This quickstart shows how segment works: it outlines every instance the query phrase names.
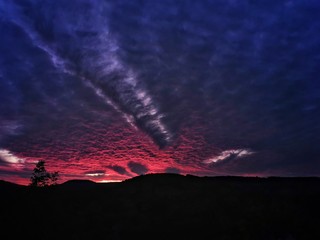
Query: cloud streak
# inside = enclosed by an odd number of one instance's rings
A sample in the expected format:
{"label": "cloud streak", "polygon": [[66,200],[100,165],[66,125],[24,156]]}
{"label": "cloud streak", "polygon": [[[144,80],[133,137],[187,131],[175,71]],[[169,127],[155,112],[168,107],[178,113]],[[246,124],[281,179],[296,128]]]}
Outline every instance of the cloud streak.
{"label": "cloud streak", "polygon": [[0,149],[0,160],[4,161],[4,162],[9,164],[15,167],[22,167],[24,165],[25,161],[25,160],[16,156],[8,150],[4,149]]}
{"label": "cloud streak", "polygon": [[[128,123],[133,126],[144,131],[161,147],[168,145],[171,141],[173,136],[168,127],[164,124],[163,117],[153,100],[151,96],[142,84],[138,81],[138,77],[134,70],[125,64],[118,56],[117,50],[119,49],[115,39],[108,29],[107,16],[99,15],[100,8],[105,9],[108,7],[101,2],[93,2],[91,6],[93,10],[87,12],[90,16],[91,21],[87,18],[81,18],[77,15],[70,13],[71,18],[66,15],[62,15],[58,21],[69,22],[78,22],[72,25],[68,25],[56,34],[57,41],[64,45],[62,38],[60,40],[60,34],[67,34],[73,41],[77,36],[78,40],[83,43],[80,50],[70,42],[66,44],[67,50],[71,55],[59,54],[59,50],[55,45],[46,42],[42,31],[31,27],[35,21],[47,21],[46,16],[39,16],[44,19],[33,19],[28,16],[24,16],[16,5],[9,5],[4,7],[7,19],[22,29],[27,35],[35,46],[44,51],[50,59],[53,65],[64,73],[74,76],[80,79],[84,84],[90,88],[106,103],[113,107],[117,112],[121,113]],[[81,57],[74,59],[73,56],[79,50]],[[53,24],[51,21],[48,26]],[[87,30],[89,28],[94,30]]]}
{"label": "cloud streak", "polygon": [[[319,151],[320,133],[320,84],[318,80],[320,52],[319,16],[320,6],[317,1],[281,1],[271,0],[267,2],[210,0],[196,1],[135,1],[65,0],[21,1],[0,1],[0,28],[3,33],[0,40],[0,149],[9,151],[5,153],[25,160],[23,168],[10,171],[14,164],[1,159],[1,175],[20,182],[26,181],[26,175],[32,171],[31,165],[40,159],[46,160],[49,171],[59,171],[64,180],[74,178],[89,179],[102,181],[121,180],[143,173],[166,172],[201,175],[252,175],[262,176],[275,175],[296,176],[320,175]],[[105,171],[105,175],[97,176],[85,174],[100,174],[96,170]]]}
{"label": "cloud streak", "polygon": [[223,151],[218,155],[210,158],[204,161],[204,163],[208,164],[215,163],[219,163],[223,161],[232,160],[239,158],[241,158],[254,154],[254,152],[250,150],[246,149],[234,149],[230,150],[227,150]]}

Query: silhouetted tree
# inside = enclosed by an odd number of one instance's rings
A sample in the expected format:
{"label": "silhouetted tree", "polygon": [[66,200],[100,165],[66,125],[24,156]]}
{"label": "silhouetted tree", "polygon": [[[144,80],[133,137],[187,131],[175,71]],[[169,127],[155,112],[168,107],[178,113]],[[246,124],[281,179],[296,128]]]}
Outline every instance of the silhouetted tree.
{"label": "silhouetted tree", "polygon": [[37,166],[33,169],[33,173],[30,179],[30,186],[40,187],[44,187],[54,185],[56,185],[59,178],[59,174],[58,172],[48,173],[45,167],[45,161],[41,160],[35,165]]}
{"label": "silhouetted tree", "polygon": [[57,170],[56,172],[50,173],[49,172],[50,176],[50,185],[56,185],[59,179],[59,173]]}

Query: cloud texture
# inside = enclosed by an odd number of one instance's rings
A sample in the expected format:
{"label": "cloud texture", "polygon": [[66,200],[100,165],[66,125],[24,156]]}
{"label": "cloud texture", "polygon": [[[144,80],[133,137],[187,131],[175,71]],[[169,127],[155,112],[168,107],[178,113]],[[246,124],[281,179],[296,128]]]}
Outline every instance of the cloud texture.
{"label": "cloud texture", "polygon": [[[72,178],[92,178],[102,180],[119,180],[151,172],[176,172],[184,174],[211,175],[319,175],[320,111],[320,81],[318,81],[320,53],[320,5],[317,0],[303,1],[261,1],[257,3],[250,1],[176,1],[172,0],[156,1],[106,1],[102,0],[50,1],[26,1],[4,1],[0,3],[0,70],[0,178],[24,183],[37,160],[44,159],[52,170],[59,170],[64,180]],[[18,169],[8,165],[8,156],[23,160],[24,166]]]}

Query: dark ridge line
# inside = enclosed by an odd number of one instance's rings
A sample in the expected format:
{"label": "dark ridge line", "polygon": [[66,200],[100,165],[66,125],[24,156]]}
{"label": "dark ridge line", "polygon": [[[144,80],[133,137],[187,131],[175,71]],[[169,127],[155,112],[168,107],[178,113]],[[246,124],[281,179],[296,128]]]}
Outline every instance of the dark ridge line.
{"label": "dark ridge line", "polygon": [[[269,176],[265,177],[255,176],[235,176],[231,175],[221,176],[198,176],[190,174],[185,175],[176,173],[147,173],[149,174],[144,174],[132,177],[119,182],[104,182],[102,183],[87,179],[73,179],[63,182],[51,187],[60,186],[79,186],[77,187],[86,186],[111,185],[126,183],[138,181],[147,181],[148,179],[152,180],[159,179],[157,180],[164,179],[162,180],[169,179],[167,180],[178,179],[193,179],[199,181],[203,180],[207,181],[208,180],[212,181],[217,180],[237,180],[241,181],[264,180],[281,180],[279,181],[286,180],[320,180],[320,177],[316,176]],[[0,180],[0,187],[4,186],[5,187],[29,187],[29,186],[8,181],[4,180]]]}

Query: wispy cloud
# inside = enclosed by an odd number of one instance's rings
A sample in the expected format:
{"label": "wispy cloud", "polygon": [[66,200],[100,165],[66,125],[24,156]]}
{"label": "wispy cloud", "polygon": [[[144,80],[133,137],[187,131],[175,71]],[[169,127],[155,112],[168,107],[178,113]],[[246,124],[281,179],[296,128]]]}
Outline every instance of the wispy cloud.
{"label": "wispy cloud", "polygon": [[25,162],[25,160],[16,156],[8,150],[4,149],[0,149],[0,160],[1,160],[13,166],[14,167],[18,167],[18,168],[22,167]]}
{"label": "wispy cloud", "polygon": [[1,138],[7,135],[17,135],[22,132],[20,131],[23,129],[23,125],[18,121],[14,120],[5,120],[0,118],[0,141],[1,139]]}
{"label": "wispy cloud", "polygon": [[231,160],[238,158],[240,158],[254,154],[254,152],[248,149],[232,149],[230,150],[226,150],[221,152],[219,155],[215,156],[212,157],[204,161],[204,163],[208,164],[222,162],[222,161]]}
{"label": "wispy cloud", "polygon": [[[7,19],[24,31],[34,45],[46,53],[54,66],[63,72],[79,78],[87,86],[94,90],[95,94],[122,115],[127,122],[136,129],[140,129],[147,133],[160,147],[167,145],[171,142],[173,135],[166,125],[163,120],[164,115],[160,113],[160,111],[152,97],[140,81],[138,75],[133,68],[120,59],[118,52],[119,48],[116,40],[108,28],[108,22],[106,16],[102,15],[101,9],[107,10],[108,6],[101,3],[92,3],[92,10],[87,10],[87,14],[92,15],[92,18],[82,18],[72,13],[68,16],[61,14],[56,21],[63,21],[65,26],[60,29],[72,39],[77,38],[83,45],[80,47],[71,43],[64,43],[67,50],[70,54],[61,54],[55,45],[49,42],[42,36],[44,33],[34,28],[32,22],[36,20],[24,15],[19,11],[19,7],[13,4],[6,8],[5,15]],[[82,56],[78,59],[74,59],[74,53],[78,53]],[[92,28],[92,34],[80,34],[88,32],[87,28]],[[55,35],[57,42],[62,41],[59,37],[59,33]],[[65,24],[65,23],[70,21],[73,25]],[[49,22],[48,26],[54,27]],[[48,30],[54,32],[55,29]]]}
{"label": "wispy cloud", "polygon": [[104,170],[98,170],[94,171],[89,171],[85,172],[85,176],[94,177],[100,177],[108,175],[109,174],[106,174]]}

